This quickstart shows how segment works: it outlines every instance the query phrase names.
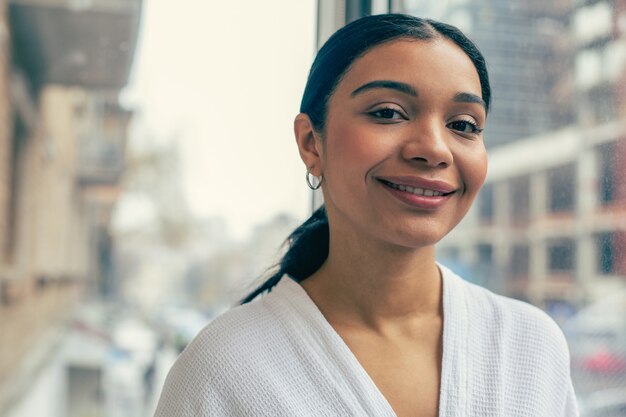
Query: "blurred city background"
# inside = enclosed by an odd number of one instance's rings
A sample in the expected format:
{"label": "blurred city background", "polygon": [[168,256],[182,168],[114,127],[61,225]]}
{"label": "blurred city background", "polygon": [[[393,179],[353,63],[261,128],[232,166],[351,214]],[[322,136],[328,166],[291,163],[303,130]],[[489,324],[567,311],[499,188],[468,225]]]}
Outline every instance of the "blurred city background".
{"label": "blurred city background", "polygon": [[484,138],[490,155],[488,181],[466,219],[439,246],[438,259],[472,282],[541,307],[563,327],[572,352],[572,373],[583,416],[626,417],[626,0],[393,0],[282,0],[215,2],[151,0],[0,0],[0,417],[151,417],[166,373],[180,351],[200,329],[241,297],[278,258],[282,241],[320,202],[320,194],[309,194],[291,131],[309,66],[318,47],[338,28],[360,16],[398,11],[456,24],[476,41],[488,60],[495,98]]}

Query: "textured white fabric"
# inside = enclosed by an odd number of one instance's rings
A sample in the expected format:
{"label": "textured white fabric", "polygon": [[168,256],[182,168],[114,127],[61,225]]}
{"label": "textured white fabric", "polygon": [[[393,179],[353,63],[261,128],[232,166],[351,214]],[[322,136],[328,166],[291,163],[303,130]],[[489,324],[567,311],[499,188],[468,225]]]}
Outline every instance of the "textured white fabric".
{"label": "textured white fabric", "polygon": [[[168,375],[155,417],[228,416],[396,416],[393,410],[347,346],[326,320],[301,286],[288,277],[284,277],[272,292],[244,306],[235,307],[209,324],[180,356]],[[558,326],[544,313],[533,306],[497,295],[463,280],[442,265],[444,315],[443,352],[439,417],[572,417],[578,414],[569,371],[569,355],[566,342]]]}

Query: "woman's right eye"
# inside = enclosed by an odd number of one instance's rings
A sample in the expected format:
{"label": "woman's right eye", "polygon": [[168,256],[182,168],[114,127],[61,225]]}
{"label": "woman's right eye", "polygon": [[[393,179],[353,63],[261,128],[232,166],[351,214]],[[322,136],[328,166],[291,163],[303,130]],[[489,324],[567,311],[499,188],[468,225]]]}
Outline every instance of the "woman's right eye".
{"label": "woman's right eye", "polygon": [[405,118],[398,110],[391,108],[383,108],[368,113],[376,119],[391,120],[404,120]]}

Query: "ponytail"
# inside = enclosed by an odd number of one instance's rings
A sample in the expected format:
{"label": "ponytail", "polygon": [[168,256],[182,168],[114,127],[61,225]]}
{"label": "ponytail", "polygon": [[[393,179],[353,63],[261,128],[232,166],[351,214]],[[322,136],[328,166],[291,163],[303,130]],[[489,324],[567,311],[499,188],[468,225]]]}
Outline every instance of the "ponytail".
{"label": "ponytail", "polygon": [[286,274],[298,281],[302,281],[318,270],[328,257],[329,243],[329,232],[328,221],[325,208],[321,206],[301,225],[293,231],[287,239],[288,249],[278,265],[278,270],[268,279],[252,292],[242,299],[241,304],[246,304],[262,293],[271,290],[280,280]]}

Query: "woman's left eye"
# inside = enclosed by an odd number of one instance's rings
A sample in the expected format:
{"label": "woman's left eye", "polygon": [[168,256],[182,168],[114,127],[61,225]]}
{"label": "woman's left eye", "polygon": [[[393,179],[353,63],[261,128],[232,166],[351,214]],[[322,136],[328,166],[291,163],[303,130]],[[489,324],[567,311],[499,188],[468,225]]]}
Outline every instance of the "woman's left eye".
{"label": "woman's left eye", "polygon": [[483,129],[478,127],[474,122],[466,120],[458,120],[448,123],[447,126],[449,128],[464,133],[470,133],[477,134],[483,131]]}

